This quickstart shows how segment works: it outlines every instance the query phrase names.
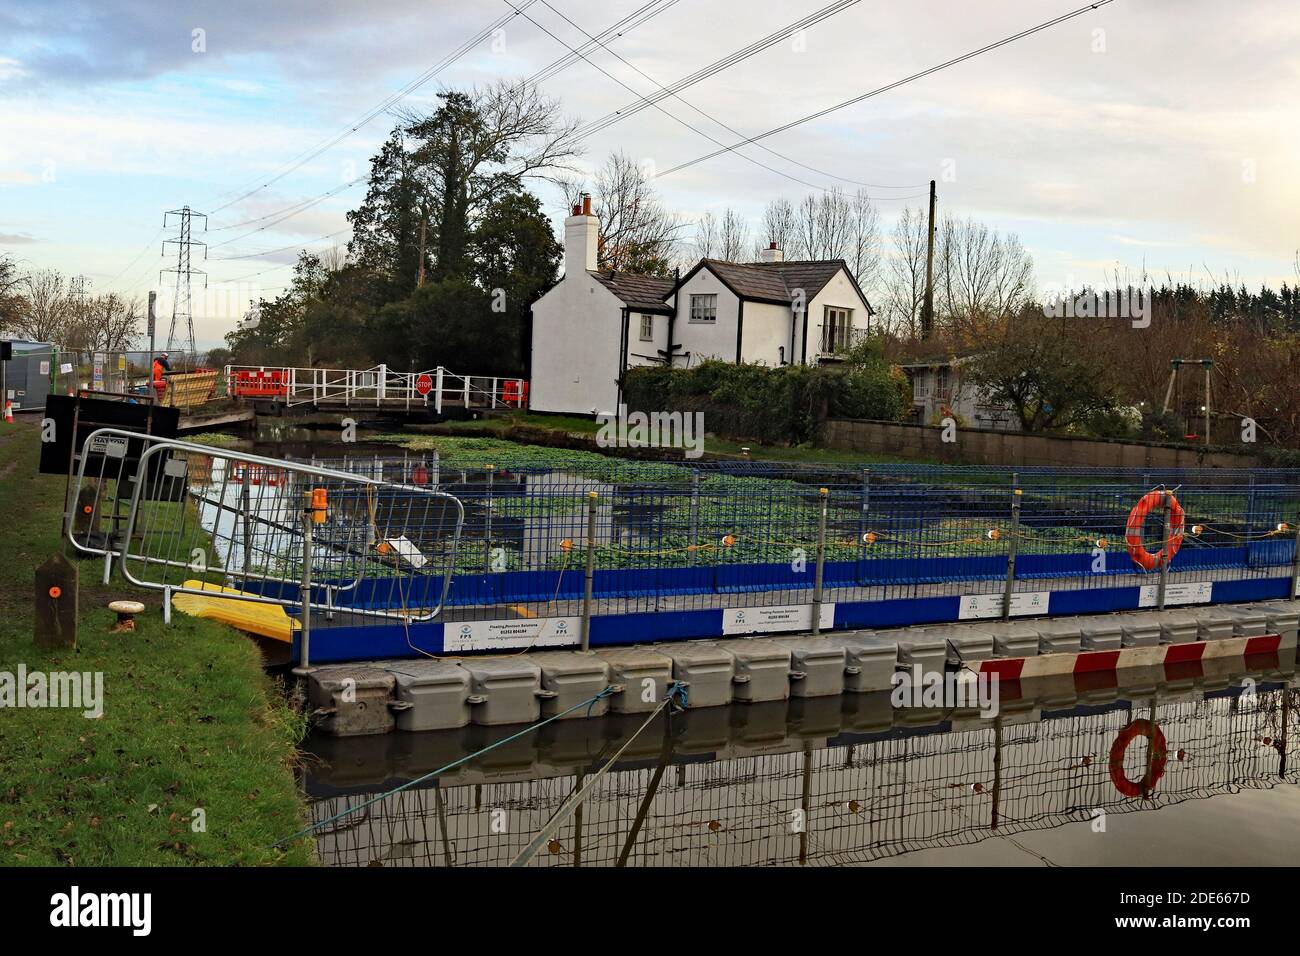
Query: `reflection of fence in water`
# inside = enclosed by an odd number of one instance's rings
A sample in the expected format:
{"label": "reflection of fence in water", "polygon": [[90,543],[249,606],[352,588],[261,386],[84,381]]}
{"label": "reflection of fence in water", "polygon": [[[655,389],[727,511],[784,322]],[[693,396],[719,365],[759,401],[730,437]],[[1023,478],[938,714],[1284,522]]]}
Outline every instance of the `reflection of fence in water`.
{"label": "reflection of fence in water", "polygon": [[[1094,810],[1123,813],[1174,805],[1187,800],[1273,786],[1281,780],[1282,759],[1272,743],[1282,730],[1282,694],[1291,693],[1290,734],[1296,733],[1295,691],[1271,690],[1254,696],[1157,703],[1154,714],[1169,746],[1168,762],[1149,799],[1123,798],[1110,779],[1109,752],[1117,734],[1131,719],[1148,716],[1146,706],[1069,715],[1039,722],[912,736],[895,736],[825,748],[668,765],[663,771],[635,844],[626,852],[630,828],[657,773],[655,765],[609,772],[582,809],[582,817],[562,827],[551,850],[536,857],[533,865],[613,865],[625,851],[629,865],[715,866],[861,863],[927,848],[973,844],[990,837],[1090,821]],[[533,780],[464,784],[400,792],[319,833],[317,851],[328,865],[503,865],[512,860],[582,779],[577,773]],[[311,818],[321,821],[360,800],[343,796],[314,801]],[[1125,771],[1130,779],[1142,779],[1146,756],[1139,739],[1126,754]],[[794,832],[795,811],[804,811],[805,833]],[[1285,781],[1300,783],[1296,769],[1287,767]],[[991,828],[995,798],[999,824]]]}

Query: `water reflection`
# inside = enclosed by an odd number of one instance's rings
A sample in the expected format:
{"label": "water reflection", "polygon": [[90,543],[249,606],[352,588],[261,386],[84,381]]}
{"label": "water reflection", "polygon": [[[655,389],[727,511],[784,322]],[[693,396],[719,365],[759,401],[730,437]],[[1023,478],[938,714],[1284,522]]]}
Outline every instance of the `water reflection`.
{"label": "water reflection", "polygon": [[[1226,665],[1197,679],[1173,680],[1162,670],[1126,672],[1112,687],[1079,687],[1070,677],[1004,686],[1001,715],[991,722],[971,712],[894,710],[886,693],[690,711],[653,724],[600,780],[579,815],[567,821],[532,865],[685,865],[858,864],[1003,838],[1023,850],[1015,834],[1069,828],[1056,862],[1082,862],[1098,845],[1091,841],[1098,814],[1132,814],[1209,798],[1230,804],[1244,793],[1297,783],[1296,769],[1286,762],[1287,739],[1295,736],[1297,693],[1274,660]],[[559,721],[423,785],[388,797],[319,831],[318,852],[327,865],[473,866],[506,864],[524,848],[567,796],[632,735],[642,717]],[[470,727],[463,731],[352,739],[315,738],[308,743],[319,759],[306,779],[314,821],[324,821],[364,798],[416,778],[512,733],[514,729]],[[1153,754],[1141,735],[1110,765],[1116,740],[1134,720],[1153,720],[1168,743],[1164,767],[1152,776]],[[1196,863],[1193,841],[1164,813],[1144,818],[1145,831],[1187,848],[1180,862]],[[1125,796],[1115,775],[1147,785],[1147,796]],[[1242,839],[1237,862],[1250,862],[1251,843]],[[1028,850],[1019,862],[1043,863]]]}

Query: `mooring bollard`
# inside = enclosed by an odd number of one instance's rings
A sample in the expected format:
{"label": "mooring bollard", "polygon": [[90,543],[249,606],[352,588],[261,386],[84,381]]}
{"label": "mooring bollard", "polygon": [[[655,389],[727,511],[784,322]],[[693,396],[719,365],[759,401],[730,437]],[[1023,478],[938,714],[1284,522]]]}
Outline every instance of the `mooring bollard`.
{"label": "mooring bollard", "polygon": [[828,488],[823,487],[818,490],[821,501],[819,517],[811,627],[812,635],[820,635],[820,613],[822,604],[826,530],[828,511],[828,500],[829,492]]}
{"label": "mooring bollard", "polygon": [[79,569],[60,553],[55,553],[37,568],[35,574],[34,610],[35,614],[34,640],[37,647],[64,647],[75,648],[77,634]]}
{"label": "mooring bollard", "polygon": [[1008,540],[1007,563],[1007,571],[1002,603],[1002,620],[1010,619],[1011,606],[1015,577],[1015,569],[1018,550],[1018,540],[1022,494],[1021,488],[1014,488],[1013,493],[1011,521],[1012,525]]}

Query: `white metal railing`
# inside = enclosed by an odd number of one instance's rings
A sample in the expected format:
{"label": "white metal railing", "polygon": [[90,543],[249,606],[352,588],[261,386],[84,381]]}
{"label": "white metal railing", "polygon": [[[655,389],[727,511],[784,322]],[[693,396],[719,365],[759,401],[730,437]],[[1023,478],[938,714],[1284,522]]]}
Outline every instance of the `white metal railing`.
{"label": "white metal railing", "polygon": [[335,404],[383,407],[431,407],[440,414],[447,405],[471,408],[527,407],[528,380],[517,378],[461,375],[441,367],[424,371],[401,372],[381,364],[364,370],[265,366],[225,366],[228,396],[236,398],[273,399],[290,406],[306,404]]}

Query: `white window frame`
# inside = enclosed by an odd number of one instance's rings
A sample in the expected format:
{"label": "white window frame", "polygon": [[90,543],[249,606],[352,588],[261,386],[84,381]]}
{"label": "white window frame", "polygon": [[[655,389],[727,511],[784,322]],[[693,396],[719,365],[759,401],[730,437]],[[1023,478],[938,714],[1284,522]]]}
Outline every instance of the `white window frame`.
{"label": "white window frame", "polygon": [[640,323],[639,336],[641,341],[653,341],[653,322],[654,318],[653,314],[643,312],[640,316]]}
{"label": "white window frame", "polygon": [[689,322],[700,324],[716,324],[718,293],[705,293],[703,294],[690,294],[690,307]]}
{"label": "white window frame", "polygon": [[[839,350],[847,350],[852,344],[854,321],[854,309],[846,307],[825,305],[823,314],[822,337],[823,354],[830,354],[836,351],[836,338],[841,339],[838,343]],[[832,316],[843,319],[842,325],[838,322],[832,323]],[[832,326],[839,331],[838,335],[831,332]]]}

